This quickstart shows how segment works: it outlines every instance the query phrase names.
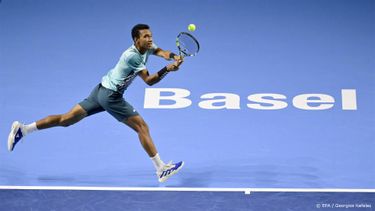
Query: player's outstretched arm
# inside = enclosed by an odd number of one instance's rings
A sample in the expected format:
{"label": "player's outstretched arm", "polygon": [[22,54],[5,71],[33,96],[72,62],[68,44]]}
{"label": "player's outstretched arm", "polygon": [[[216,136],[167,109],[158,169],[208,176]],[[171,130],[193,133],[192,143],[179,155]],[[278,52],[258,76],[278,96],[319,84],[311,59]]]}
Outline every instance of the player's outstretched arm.
{"label": "player's outstretched arm", "polygon": [[171,60],[172,59],[176,61],[181,60],[181,56],[177,55],[170,51],[164,50],[160,48],[158,48],[154,51],[154,55],[161,57],[167,60]]}
{"label": "player's outstretched arm", "polygon": [[182,63],[183,63],[183,59],[176,61],[166,66],[156,73],[151,75],[149,73],[147,69],[142,70],[139,74],[140,78],[141,77],[145,83],[151,86],[157,83],[166,76],[169,72],[173,71],[177,71]]}

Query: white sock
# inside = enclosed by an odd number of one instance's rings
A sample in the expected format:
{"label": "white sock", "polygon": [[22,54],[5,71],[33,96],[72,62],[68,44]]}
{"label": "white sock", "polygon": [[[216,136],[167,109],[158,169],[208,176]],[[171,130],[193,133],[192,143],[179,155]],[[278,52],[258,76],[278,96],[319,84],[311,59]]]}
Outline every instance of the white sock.
{"label": "white sock", "polygon": [[158,153],[153,157],[151,159],[157,171],[159,171],[165,164],[161,159]]}
{"label": "white sock", "polygon": [[23,135],[26,135],[38,130],[37,125],[36,127],[36,122],[33,122],[33,123],[26,125],[24,125],[23,129],[23,133],[26,133]]}

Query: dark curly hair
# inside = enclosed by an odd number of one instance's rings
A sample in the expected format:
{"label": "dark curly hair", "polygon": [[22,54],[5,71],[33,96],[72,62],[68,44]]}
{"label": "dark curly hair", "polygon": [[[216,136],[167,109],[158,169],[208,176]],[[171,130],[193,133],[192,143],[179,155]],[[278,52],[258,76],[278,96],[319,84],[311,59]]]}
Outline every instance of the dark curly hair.
{"label": "dark curly hair", "polygon": [[133,41],[135,41],[135,38],[139,38],[140,34],[140,30],[149,29],[151,28],[146,24],[139,24],[135,25],[132,29],[131,34]]}

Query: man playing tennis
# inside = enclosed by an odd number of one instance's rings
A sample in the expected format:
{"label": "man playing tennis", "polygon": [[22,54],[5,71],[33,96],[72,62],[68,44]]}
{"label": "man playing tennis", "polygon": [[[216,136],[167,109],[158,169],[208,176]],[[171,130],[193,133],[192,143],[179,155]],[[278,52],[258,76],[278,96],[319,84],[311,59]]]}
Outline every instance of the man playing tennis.
{"label": "man playing tennis", "polygon": [[[184,162],[171,163],[165,164],[161,159],[158,153],[150,135],[148,126],[143,119],[138,113],[123,97],[124,92],[136,76],[140,76],[146,84],[151,85],[158,83],[162,78],[170,72],[178,70],[183,61],[183,58],[171,52],[160,49],[153,43],[152,34],[148,25],[142,24],[138,24],[133,27],[131,33],[134,44],[123,53],[115,67],[108,72],[102,79],[100,84],[96,86],[88,97],[76,105],[67,113],[59,115],[51,115],[28,125],[25,125],[17,121],[13,122],[11,131],[8,137],[8,150],[13,151],[17,143],[25,136],[35,131],[58,126],[66,127],[74,124],[86,117],[95,114],[99,112],[106,111],[119,121],[125,124],[137,132],[140,141],[144,149],[150,157],[155,167],[159,182],[163,182],[176,173],[183,167]],[[174,62],[166,66],[156,73],[151,76],[145,66],[147,62],[149,55],[155,55],[163,58],[167,60],[173,59]]]}

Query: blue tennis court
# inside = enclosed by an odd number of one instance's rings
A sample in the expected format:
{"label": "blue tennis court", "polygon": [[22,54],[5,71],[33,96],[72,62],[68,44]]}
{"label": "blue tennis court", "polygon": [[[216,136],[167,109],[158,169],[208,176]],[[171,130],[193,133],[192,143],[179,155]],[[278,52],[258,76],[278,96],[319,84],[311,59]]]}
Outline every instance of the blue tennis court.
{"label": "blue tennis court", "polygon": [[[354,210],[372,210],[375,205],[375,111],[375,2],[371,0],[281,0],[255,0],[149,1],[111,0],[107,1],[85,0],[80,1],[0,0],[0,134],[2,138],[0,150],[0,210],[150,210],[174,210],[175,205],[187,210],[295,210],[335,209]],[[117,62],[123,51],[133,44],[130,33],[131,28],[137,23],[145,23],[151,26],[154,43],[161,48],[177,52],[175,41],[178,32],[185,31],[192,22],[198,27],[192,34],[200,41],[201,49],[195,57],[186,58],[179,71],[168,74],[159,84],[149,87],[138,77],[125,93],[124,97],[142,116],[150,127],[152,137],[163,160],[185,161],[184,168],[165,183],[159,184],[150,159],[144,151],[135,132],[105,112],[91,116],[67,128],[60,127],[38,131],[28,136],[10,153],[7,149],[7,139],[13,120],[29,124],[49,115],[65,113],[88,96],[101,79]],[[146,67],[152,74],[171,62],[151,55]]]}
{"label": "blue tennis court", "polygon": [[257,190],[253,192],[245,193],[240,190],[227,189],[218,191],[214,189],[207,190],[187,189],[175,189],[171,188],[163,189],[157,189],[145,188],[138,190],[126,190],[122,188],[117,188],[117,190],[106,190],[98,188],[89,190],[78,190],[81,188],[75,188],[75,190],[65,190],[61,188],[53,187],[48,190],[44,186],[43,190],[24,189],[12,190],[7,189],[0,192],[0,198],[5,201],[2,204],[2,208],[6,210],[11,210],[15,207],[22,210],[26,210],[31,208],[37,210],[176,210],[177,207],[182,210],[308,210],[331,209],[358,210],[372,210],[375,194],[372,192],[333,192],[318,190],[309,191],[293,190],[291,192],[283,190]]}

